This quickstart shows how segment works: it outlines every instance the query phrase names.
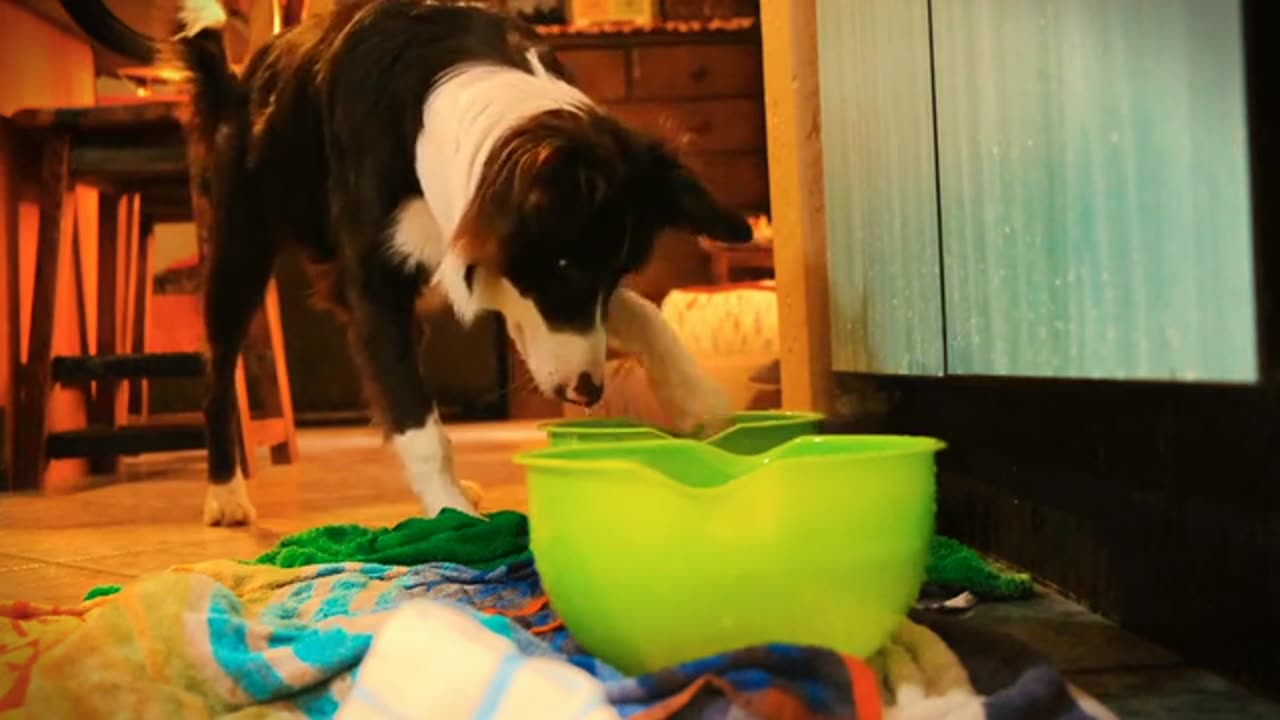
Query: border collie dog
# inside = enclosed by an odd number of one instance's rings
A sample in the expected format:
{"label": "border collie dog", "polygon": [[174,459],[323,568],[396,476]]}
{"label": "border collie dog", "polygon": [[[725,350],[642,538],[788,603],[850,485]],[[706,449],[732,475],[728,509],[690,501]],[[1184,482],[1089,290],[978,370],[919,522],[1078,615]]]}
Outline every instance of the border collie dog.
{"label": "border collie dog", "polygon": [[211,215],[205,318],[211,370],[206,416],[209,483],[203,518],[210,526],[250,523],[255,516],[237,462],[233,372],[252,315],[259,306],[279,252],[291,244],[317,269],[317,298],[343,315],[374,412],[386,428],[429,517],[448,507],[475,512],[454,478],[450,445],[419,363],[420,331],[414,307],[425,292],[441,295],[464,324],[483,311],[499,312],[541,392],[588,407],[600,400],[607,344],[637,355],[649,371],[652,387],[678,430],[691,431],[722,421],[727,407],[722,391],[705,377],[654,306],[618,284],[647,261],[659,231],[674,227],[729,242],[748,242],[752,231],[742,215],[720,204],[664,144],[623,127],[566,80],[563,69],[531,29],[512,18],[476,5],[422,0],[375,0],[344,5],[278,35],[254,54],[240,74],[233,72],[223,49],[221,29],[227,18],[218,0],[184,0],[176,50],[194,78],[192,137],[203,149]]}

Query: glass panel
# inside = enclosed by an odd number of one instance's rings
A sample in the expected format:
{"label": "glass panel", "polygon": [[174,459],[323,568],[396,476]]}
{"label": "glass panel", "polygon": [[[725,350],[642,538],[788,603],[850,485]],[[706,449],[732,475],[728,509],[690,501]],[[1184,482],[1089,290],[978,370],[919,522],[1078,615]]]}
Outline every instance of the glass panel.
{"label": "glass panel", "polygon": [[817,5],[830,284],[833,365],[836,370],[904,374],[940,374],[944,367],[928,17],[927,0],[821,0]]}
{"label": "glass panel", "polygon": [[1234,0],[934,0],[933,19],[949,373],[1099,378],[1253,381],[1258,376],[1240,7]]}

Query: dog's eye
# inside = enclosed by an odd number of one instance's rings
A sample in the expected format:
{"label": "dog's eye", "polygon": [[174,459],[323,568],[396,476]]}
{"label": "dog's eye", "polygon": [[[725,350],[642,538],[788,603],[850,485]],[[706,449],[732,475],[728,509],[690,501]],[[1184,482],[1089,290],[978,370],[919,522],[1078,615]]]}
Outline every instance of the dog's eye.
{"label": "dog's eye", "polygon": [[560,258],[555,261],[554,268],[554,276],[561,290],[567,292],[578,292],[584,287],[590,284],[585,268],[567,258]]}

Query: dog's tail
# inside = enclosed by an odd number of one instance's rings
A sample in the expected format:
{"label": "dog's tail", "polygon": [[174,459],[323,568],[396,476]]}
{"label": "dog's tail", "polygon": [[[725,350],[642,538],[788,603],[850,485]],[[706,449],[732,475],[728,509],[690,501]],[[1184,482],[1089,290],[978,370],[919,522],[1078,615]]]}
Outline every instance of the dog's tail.
{"label": "dog's tail", "polygon": [[223,119],[237,110],[242,101],[242,90],[239,80],[229,64],[223,41],[223,30],[228,18],[220,0],[180,0],[180,28],[173,42],[173,48],[179,61],[192,75],[192,99],[194,114],[194,125],[204,142],[211,144],[217,127]]}

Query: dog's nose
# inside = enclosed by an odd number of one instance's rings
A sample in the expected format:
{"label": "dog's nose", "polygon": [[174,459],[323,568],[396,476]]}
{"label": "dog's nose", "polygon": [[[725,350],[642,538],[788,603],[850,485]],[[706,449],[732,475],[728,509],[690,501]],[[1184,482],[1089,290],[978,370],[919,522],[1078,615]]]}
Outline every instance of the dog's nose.
{"label": "dog's nose", "polygon": [[556,385],[553,393],[561,400],[586,407],[591,407],[599,402],[603,393],[603,385],[595,380],[589,372],[580,373],[571,389],[565,384]]}
{"label": "dog's nose", "polygon": [[578,377],[573,389],[579,400],[584,405],[588,407],[593,406],[599,402],[603,393],[603,385],[595,380],[589,372],[581,372]]}

